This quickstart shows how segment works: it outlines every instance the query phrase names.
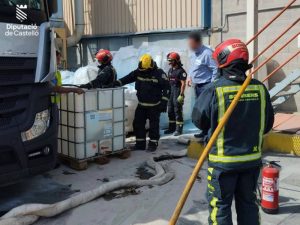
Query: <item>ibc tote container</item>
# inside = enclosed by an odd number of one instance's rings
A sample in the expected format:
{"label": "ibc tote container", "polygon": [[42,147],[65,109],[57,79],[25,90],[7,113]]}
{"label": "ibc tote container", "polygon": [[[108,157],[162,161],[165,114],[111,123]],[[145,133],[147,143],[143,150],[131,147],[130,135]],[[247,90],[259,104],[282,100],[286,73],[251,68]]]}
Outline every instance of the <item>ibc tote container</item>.
{"label": "ibc tote container", "polygon": [[94,158],[98,156],[112,154],[116,152],[121,151],[125,148],[125,99],[124,88],[122,87],[120,88],[101,89],[89,90],[80,95],[73,93],[65,94],[61,96],[60,109],[60,122],[58,143],[59,141],[58,151],[61,155],[80,160]]}

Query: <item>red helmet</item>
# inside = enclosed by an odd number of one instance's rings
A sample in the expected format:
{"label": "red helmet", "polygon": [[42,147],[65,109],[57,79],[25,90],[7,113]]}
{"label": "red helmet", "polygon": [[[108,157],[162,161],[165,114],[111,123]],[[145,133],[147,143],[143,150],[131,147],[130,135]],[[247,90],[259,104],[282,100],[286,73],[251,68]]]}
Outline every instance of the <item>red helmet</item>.
{"label": "red helmet", "polygon": [[180,55],[179,54],[175,52],[172,52],[168,54],[167,57],[168,61],[171,61],[180,62]]}
{"label": "red helmet", "polygon": [[248,64],[249,58],[249,53],[246,44],[241,41],[242,40],[236,39],[230,39],[225,41],[218,45],[213,53],[213,58],[217,61],[219,68],[222,68],[227,66],[233,62],[234,60],[241,59],[247,62]]}
{"label": "red helmet", "polygon": [[97,60],[102,64],[106,64],[112,61],[113,57],[110,51],[108,50],[101,49],[101,51],[100,49],[96,55]]}

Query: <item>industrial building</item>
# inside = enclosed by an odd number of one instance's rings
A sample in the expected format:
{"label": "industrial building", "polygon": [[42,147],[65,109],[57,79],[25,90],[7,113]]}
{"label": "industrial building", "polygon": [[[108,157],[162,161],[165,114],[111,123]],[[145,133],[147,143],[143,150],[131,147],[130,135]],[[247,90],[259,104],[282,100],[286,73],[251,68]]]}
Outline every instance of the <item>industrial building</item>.
{"label": "industrial building", "polygon": [[[68,60],[70,68],[77,67],[80,65],[85,65],[93,60],[93,54],[100,48],[107,48],[113,51],[117,51],[121,47],[132,45],[138,47],[144,42],[154,42],[169,46],[179,46],[183,48],[187,48],[186,41],[188,32],[192,30],[199,29],[203,31],[204,41],[207,45],[214,46],[226,39],[234,37],[244,40],[253,35],[265,22],[273,14],[279,12],[286,3],[285,1],[252,1],[242,0],[226,1],[222,0],[218,1],[192,0],[116,0],[84,0],[83,5],[85,26],[80,44],[80,50],[69,48],[70,55]],[[270,41],[270,37],[276,36],[279,32],[278,28],[283,27],[287,22],[291,22],[291,18],[297,19],[300,4],[296,2],[290,9],[269,27],[251,47],[252,55],[259,53]],[[67,35],[73,34],[75,27],[75,5],[74,0],[69,1],[63,0],[63,11],[61,15],[64,21],[64,25]],[[281,62],[281,60],[290,56],[294,49],[299,48],[299,41],[294,41],[286,48],[274,57],[272,61],[268,62],[262,73],[271,73]],[[275,83],[281,80],[294,70],[299,66],[299,57],[293,60],[268,81],[269,88],[274,87]],[[287,102],[280,106],[280,110],[286,112],[295,112],[299,111],[299,106],[300,98],[299,93],[290,98]],[[280,40],[267,52],[262,57],[268,57],[271,51],[281,46],[289,37],[293,35],[299,30],[300,24],[298,23]],[[247,15],[248,10],[252,10],[252,15]],[[265,76],[261,74],[257,76]]]}
{"label": "industrial building", "polygon": [[[3,0],[0,8],[0,225],[199,225],[249,225],[300,225],[300,113],[300,0],[71,0]],[[197,83],[190,77],[208,68],[211,73],[208,82]],[[180,83],[173,107],[169,102],[172,80]],[[243,74],[238,79],[232,74],[224,74],[228,66],[235,64],[245,66],[234,71]],[[96,81],[107,67],[112,79],[108,85]],[[8,31],[13,30],[32,30],[33,36],[16,37]],[[174,111],[180,111],[180,103],[183,116],[172,120],[167,108],[174,107]],[[178,136],[167,132],[172,124],[182,128]],[[180,79],[172,77],[172,72],[177,68],[182,69]],[[227,40],[235,41],[224,49],[217,45]],[[137,126],[137,118],[145,118],[145,126]],[[171,53],[179,53],[181,60],[169,58]],[[222,78],[231,81],[223,86],[217,86]],[[203,61],[205,56],[210,63],[201,69]],[[152,102],[151,95],[159,97],[159,102]],[[157,116],[158,125],[153,125],[153,115]],[[150,102],[140,101],[141,93],[145,99],[150,98]],[[207,52],[198,52],[203,43]],[[197,94],[197,88],[203,85],[202,94]],[[192,47],[192,40],[200,45],[196,49]],[[245,201],[249,207],[241,210]],[[265,84],[252,82],[254,78]],[[137,147],[138,141],[146,146]],[[237,51],[233,59],[228,56]],[[224,197],[224,191],[232,192]],[[207,130],[201,137],[202,128]],[[149,148],[151,141],[155,148]],[[243,123],[233,124],[243,119]],[[221,75],[213,80],[215,74]]]}

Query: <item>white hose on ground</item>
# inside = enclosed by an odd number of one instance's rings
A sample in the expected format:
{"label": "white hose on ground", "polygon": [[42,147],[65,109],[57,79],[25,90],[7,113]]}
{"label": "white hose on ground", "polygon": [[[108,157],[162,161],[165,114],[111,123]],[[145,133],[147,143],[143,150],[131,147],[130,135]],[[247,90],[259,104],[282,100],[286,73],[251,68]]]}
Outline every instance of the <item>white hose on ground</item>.
{"label": "white hose on ground", "polygon": [[[161,164],[156,162],[152,159],[147,161],[147,166],[155,170],[156,174],[155,176],[148,180],[132,179],[122,179],[106,183],[97,188],[77,195],[65,200],[52,204],[25,204],[15,208],[11,210],[0,218],[0,225],[29,225],[34,223],[41,217],[52,217],[62,213],[68,210],[93,200],[105,194],[118,189],[133,187],[139,187],[151,185],[163,185],[169,182],[175,177],[175,173],[165,164]],[[179,155],[183,157],[187,154],[183,151],[173,155],[175,156]],[[168,155],[172,156],[173,153]]]}
{"label": "white hose on ground", "polygon": [[177,141],[179,144],[188,145],[189,145],[192,139],[194,139],[194,135],[190,134],[184,134],[186,135],[182,135],[178,137]]}

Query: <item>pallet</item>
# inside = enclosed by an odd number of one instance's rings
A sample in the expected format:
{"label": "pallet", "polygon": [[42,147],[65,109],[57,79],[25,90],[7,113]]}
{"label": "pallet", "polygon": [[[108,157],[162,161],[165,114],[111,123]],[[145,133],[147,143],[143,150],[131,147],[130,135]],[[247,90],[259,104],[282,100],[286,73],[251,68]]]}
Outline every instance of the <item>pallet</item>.
{"label": "pallet", "polygon": [[86,170],[88,167],[89,163],[95,163],[100,165],[104,165],[109,163],[112,157],[116,157],[120,159],[126,159],[130,157],[131,155],[131,151],[127,149],[125,149],[120,151],[106,155],[102,155],[91,158],[85,159],[80,159],[82,160],[72,158],[65,155],[59,154],[58,155],[59,160],[64,164],[75,170],[81,171],[82,170]]}

